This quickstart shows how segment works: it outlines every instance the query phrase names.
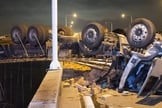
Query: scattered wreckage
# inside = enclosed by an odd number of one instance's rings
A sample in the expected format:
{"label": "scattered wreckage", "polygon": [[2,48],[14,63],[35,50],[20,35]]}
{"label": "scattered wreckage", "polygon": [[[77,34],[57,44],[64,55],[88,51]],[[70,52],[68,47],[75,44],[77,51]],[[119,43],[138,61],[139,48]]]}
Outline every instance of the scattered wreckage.
{"label": "scattered wreckage", "polygon": [[[103,87],[106,87],[114,89],[118,89],[119,93],[126,90],[130,91],[135,92],[140,96],[142,96],[144,92],[146,97],[154,93],[159,92],[160,92],[161,86],[161,73],[160,68],[162,52],[162,48],[161,35],[158,33],[156,33],[156,29],[154,25],[150,20],[143,18],[137,18],[130,26],[127,31],[126,37],[125,35],[123,39],[120,34],[112,33],[112,34],[116,36],[114,40],[116,40],[117,41],[112,44],[114,45],[110,44],[109,45],[110,41],[108,38],[112,39],[110,33],[107,33],[110,35],[105,35],[103,31],[99,29],[100,25],[95,23],[92,23],[85,27],[82,32],[82,40],[80,40],[79,44],[81,50],[86,56],[103,55],[105,56],[103,57],[111,57],[112,61],[110,68],[104,74],[100,75],[97,74],[98,78],[91,79]],[[118,41],[120,40],[124,39],[123,40],[127,39],[129,41]],[[110,45],[112,45],[111,49],[109,52]],[[103,50],[106,46],[107,50]],[[93,77],[96,75],[90,75]],[[150,82],[153,82],[148,86]],[[102,37],[105,36],[104,38]]]}
{"label": "scattered wreckage", "polygon": [[157,33],[154,25],[150,20],[143,18],[137,18],[129,27],[126,35],[129,45],[125,45],[122,50],[124,52],[122,53],[121,54],[119,49],[119,53],[116,53],[115,58],[116,59],[112,59],[112,63],[106,74],[103,76],[98,80],[96,82],[100,81],[102,86],[102,84],[104,79],[107,77],[106,81],[107,85],[106,87],[115,89],[117,88],[119,92],[126,90],[130,91],[137,92],[139,96],[143,95],[144,91],[146,97],[152,94],[160,91],[162,81],[161,80],[162,73],[160,68],[162,52],[162,43],[160,39],[161,35]]}

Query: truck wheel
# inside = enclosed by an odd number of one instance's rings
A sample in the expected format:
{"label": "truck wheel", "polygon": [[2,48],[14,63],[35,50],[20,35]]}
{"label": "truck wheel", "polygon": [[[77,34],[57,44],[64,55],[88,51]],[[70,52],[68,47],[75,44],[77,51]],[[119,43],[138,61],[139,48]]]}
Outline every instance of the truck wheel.
{"label": "truck wheel", "polygon": [[136,18],[128,29],[127,34],[127,38],[129,43],[131,47],[138,48],[144,48],[148,46],[148,45],[154,41],[155,34],[156,32],[154,24],[149,20],[144,18],[137,18],[137,20]]}
{"label": "truck wheel", "polygon": [[27,39],[26,39],[28,27],[27,25],[17,25],[13,27],[12,26],[11,33],[11,38],[14,43],[19,44],[21,43],[20,40],[24,43],[27,43]]}
{"label": "truck wheel", "polygon": [[94,22],[95,23],[91,23],[86,26],[82,31],[82,40],[85,45],[89,48],[91,49],[99,47],[104,38],[104,28],[101,24]]}
{"label": "truck wheel", "polygon": [[58,34],[59,34],[67,36],[72,36],[73,34],[73,32],[71,28],[69,27],[59,27],[58,30]]}
{"label": "truck wheel", "polygon": [[33,25],[35,26],[30,26],[27,33],[27,38],[30,44],[35,46],[38,45],[38,41],[39,41],[41,45],[45,44],[45,43],[48,39],[50,35],[49,29],[50,30],[48,27],[41,25]]}

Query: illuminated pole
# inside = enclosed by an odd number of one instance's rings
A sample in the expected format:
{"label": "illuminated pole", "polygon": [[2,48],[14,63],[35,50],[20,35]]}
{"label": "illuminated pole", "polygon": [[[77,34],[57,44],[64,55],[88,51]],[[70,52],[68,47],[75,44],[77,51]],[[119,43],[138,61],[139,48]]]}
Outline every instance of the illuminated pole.
{"label": "illuminated pole", "polygon": [[108,21],[105,22],[107,27],[108,27],[108,23],[110,24],[110,29],[112,33],[113,29],[113,23],[112,22],[106,22]]}
{"label": "illuminated pole", "polygon": [[113,30],[113,26],[112,22],[110,23],[111,33]]}
{"label": "illuminated pole", "polygon": [[131,20],[131,25],[133,21],[133,18],[134,17],[130,16]]}
{"label": "illuminated pole", "polygon": [[68,18],[72,16],[72,17],[76,18],[77,16],[77,14],[75,13],[72,15],[66,15],[65,18],[65,26],[68,27]]}
{"label": "illuminated pole", "polygon": [[[124,13],[120,15],[122,16],[120,17],[124,18],[129,15],[125,15]],[[133,17],[131,15],[130,17],[130,23],[134,22],[133,21]]]}
{"label": "illuminated pole", "polygon": [[74,21],[71,21],[70,24],[69,28],[70,27],[71,29],[74,23]]}
{"label": "illuminated pole", "polygon": [[68,25],[68,15],[66,15],[65,18],[65,27],[69,26]]}
{"label": "illuminated pole", "polygon": [[50,65],[50,69],[49,67],[50,70],[56,69],[60,69],[61,68],[60,64],[58,60],[58,46],[57,31],[57,27],[58,23],[57,25],[58,18],[57,20],[58,13],[56,12],[58,11],[57,4],[57,0],[52,0],[52,61]]}

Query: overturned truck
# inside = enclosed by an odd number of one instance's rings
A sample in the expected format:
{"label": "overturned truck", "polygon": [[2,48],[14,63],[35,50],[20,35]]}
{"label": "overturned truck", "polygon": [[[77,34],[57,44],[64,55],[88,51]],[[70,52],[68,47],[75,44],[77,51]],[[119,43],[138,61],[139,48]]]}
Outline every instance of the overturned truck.
{"label": "overturned truck", "polygon": [[[51,52],[52,46],[51,42],[52,40],[52,35],[51,28],[47,26],[43,25],[34,25],[28,26],[30,25],[19,24],[21,25],[16,25],[11,28],[11,31],[9,35],[7,35],[1,36],[0,43],[0,58],[2,59],[11,58],[30,57],[51,57],[52,50]],[[78,52],[79,51],[74,51],[79,47],[75,47],[77,46],[77,36],[73,36],[71,31],[67,30],[64,28],[58,28],[58,36],[59,48],[62,49],[73,49],[74,53]],[[63,33],[64,32],[66,33]],[[67,35],[69,36],[66,36]]]}
{"label": "overturned truck", "polygon": [[[112,50],[117,49],[115,50],[120,50],[120,47],[118,47],[120,44],[119,40],[124,40],[127,44],[125,36],[120,36],[122,35],[112,32],[108,32],[107,28],[104,26],[96,22],[94,22],[87,24],[87,26],[82,30],[81,34],[79,33],[73,33],[71,29],[66,27],[59,27],[58,30],[58,38],[59,52],[61,52],[61,50],[71,50],[71,54],[74,55],[84,56],[87,57],[99,55],[107,55],[107,56],[111,55],[112,51]],[[10,35],[6,36],[2,36],[1,38],[4,37],[8,39],[10,41],[6,42],[3,38],[2,41],[4,41],[0,43],[1,53],[0,55],[1,59],[6,58],[28,57],[50,57],[51,55],[51,41],[52,39],[51,28],[47,26],[41,25],[30,25],[32,26],[22,24],[21,25],[17,25],[12,27]]]}

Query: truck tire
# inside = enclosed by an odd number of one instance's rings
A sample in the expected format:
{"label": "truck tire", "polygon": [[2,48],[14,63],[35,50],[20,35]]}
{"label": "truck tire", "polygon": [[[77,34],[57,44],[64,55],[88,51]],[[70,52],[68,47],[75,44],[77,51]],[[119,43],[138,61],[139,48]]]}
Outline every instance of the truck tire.
{"label": "truck tire", "polygon": [[73,34],[73,32],[71,28],[69,27],[59,27],[58,30],[58,34],[66,36],[72,36]]}
{"label": "truck tire", "polygon": [[82,34],[81,37],[83,42],[87,47],[91,49],[96,48],[100,46],[104,38],[104,27],[100,24],[96,22],[94,22],[89,24],[82,30]]}
{"label": "truck tire", "polygon": [[38,45],[38,41],[39,41],[41,45],[45,44],[45,43],[48,39],[50,35],[50,31],[49,33],[50,28],[42,25],[32,25],[34,26],[30,26],[27,33],[27,39],[31,45],[35,46]]}
{"label": "truck tire", "polygon": [[14,43],[18,44],[22,43],[19,41],[21,40],[24,44],[27,43],[27,34],[28,26],[26,25],[17,25],[13,27],[12,26],[11,33],[11,39]]}
{"label": "truck tire", "polygon": [[155,34],[156,32],[154,24],[149,20],[144,18],[138,18],[134,20],[128,29],[127,34],[127,38],[129,43],[131,47],[138,48],[144,48],[146,47],[154,41]]}

